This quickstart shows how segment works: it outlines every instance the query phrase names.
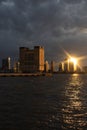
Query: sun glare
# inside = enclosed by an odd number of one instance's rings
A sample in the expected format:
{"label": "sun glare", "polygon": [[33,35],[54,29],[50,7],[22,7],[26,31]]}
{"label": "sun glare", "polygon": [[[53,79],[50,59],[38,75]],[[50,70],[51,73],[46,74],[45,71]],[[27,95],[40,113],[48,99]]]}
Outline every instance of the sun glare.
{"label": "sun glare", "polygon": [[78,65],[77,61],[78,62],[77,58],[71,57],[70,59],[70,63],[71,61],[74,65],[74,70],[78,69],[77,68],[77,63]]}
{"label": "sun glare", "polygon": [[75,66],[77,63],[77,59],[72,57],[71,57],[70,61],[74,63]]}
{"label": "sun glare", "polygon": [[62,49],[63,51],[68,58],[66,59],[68,59],[68,63],[72,62],[74,66],[74,69],[76,72],[77,68],[81,70],[82,70],[82,66],[81,68],[79,61],[86,59],[87,58],[86,54],[85,56],[77,57],[79,58],[73,57],[63,48]]}

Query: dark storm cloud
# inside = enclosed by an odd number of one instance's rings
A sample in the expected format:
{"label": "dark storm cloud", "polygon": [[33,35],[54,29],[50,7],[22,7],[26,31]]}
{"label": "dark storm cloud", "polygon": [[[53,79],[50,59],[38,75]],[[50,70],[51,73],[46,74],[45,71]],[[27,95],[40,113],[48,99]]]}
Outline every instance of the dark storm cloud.
{"label": "dark storm cloud", "polygon": [[83,1],[84,0],[61,0],[64,2],[70,4],[77,4]]}
{"label": "dark storm cloud", "polygon": [[[85,0],[1,0],[0,3],[0,51],[3,56],[11,55],[15,57],[17,52],[17,48],[20,46],[26,46],[31,47],[34,45],[40,45],[38,44],[45,46],[47,58],[51,57],[54,59],[61,58],[62,53],[59,46],[61,46],[73,53],[78,53],[78,55],[84,54],[84,51],[86,51],[86,47],[84,49],[83,44],[86,46],[86,41],[87,41],[86,35],[87,21],[87,1]],[[79,48],[78,49],[78,45],[83,47]]]}

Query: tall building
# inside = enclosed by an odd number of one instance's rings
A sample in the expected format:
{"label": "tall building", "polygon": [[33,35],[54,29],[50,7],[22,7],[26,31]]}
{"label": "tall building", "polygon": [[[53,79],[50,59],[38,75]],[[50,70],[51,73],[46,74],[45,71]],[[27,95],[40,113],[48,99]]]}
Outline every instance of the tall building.
{"label": "tall building", "polygon": [[28,49],[30,48],[24,47],[20,47],[19,57],[20,61],[20,68],[22,72],[40,72],[44,71],[44,48],[41,46],[35,46],[33,50]]}
{"label": "tall building", "polygon": [[[77,63],[75,59],[74,58],[68,59],[70,58],[66,58],[63,63],[64,64],[63,67],[64,72],[76,72],[77,70]],[[59,68],[61,71],[62,67],[62,62],[59,67],[61,68]]]}
{"label": "tall building", "polygon": [[18,61],[14,63],[13,71],[17,73],[21,72],[20,69],[20,62]]}
{"label": "tall building", "polygon": [[59,72],[63,72],[64,70],[64,64],[65,63],[61,62],[59,64]]}
{"label": "tall building", "polygon": [[11,70],[11,60],[9,56],[8,58],[2,59],[2,70],[5,72],[9,72],[7,71]]}
{"label": "tall building", "polygon": [[51,61],[50,71],[53,72],[54,72],[54,69],[55,65],[54,61]]}
{"label": "tall building", "polygon": [[49,71],[49,65],[48,61],[45,61],[44,67],[44,71],[47,72]]}
{"label": "tall building", "polygon": [[69,63],[68,59],[65,59],[64,62],[64,72],[69,72]]}
{"label": "tall building", "polygon": [[69,72],[74,72],[75,71],[74,68],[74,63],[73,62],[69,62]]}

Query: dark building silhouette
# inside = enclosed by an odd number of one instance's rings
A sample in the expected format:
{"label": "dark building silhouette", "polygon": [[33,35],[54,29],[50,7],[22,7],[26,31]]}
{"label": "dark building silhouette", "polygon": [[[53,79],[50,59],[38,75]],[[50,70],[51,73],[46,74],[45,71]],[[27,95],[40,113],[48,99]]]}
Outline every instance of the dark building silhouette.
{"label": "dark building silhouette", "polygon": [[54,61],[51,61],[50,70],[52,72],[56,71],[53,69],[55,69],[55,65]]}
{"label": "dark building silhouette", "polygon": [[69,66],[68,59],[65,59],[64,62],[64,72],[69,72]]}
{"label": "dark building silhouette", "polygon": [[9,72],[11,69],[11,64],[10,57],[3,59],[2,60],[2,71],[7,72]]}
{"label": "dark building silhouette", "polygon": [[44,71],[44,48],[40,46],[35,46],[33,50],[28,49],[30,48],[24,47],[20,47],[19,57],[20,61],[20,68],[22,72],[40,72]]}
{"label": "dark building silhouette", "polygon": [[60,62],[59,65],[59,72],[63,72],[64,70],[64,63]]}
{"label": "dark building silhouette", "polygon": [[[82,67],[78,66],[77,67],[77,72],[82,72],[83,71]],[[86,67],[85,70],[86,72]]]}
{"label": "dark building silhouette", "polygon": [[74,63],[73,62],[69,62],[69,72],[74,72]]}

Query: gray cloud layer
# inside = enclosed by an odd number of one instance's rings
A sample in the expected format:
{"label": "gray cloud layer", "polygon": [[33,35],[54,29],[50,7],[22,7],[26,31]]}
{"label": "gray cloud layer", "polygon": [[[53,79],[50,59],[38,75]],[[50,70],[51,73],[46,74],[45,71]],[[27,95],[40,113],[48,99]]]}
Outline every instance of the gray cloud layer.
{"label": "gray cloud layer", "polygon": [[38,44],[45,46],[46,52],[46,58],[50,60],[52,58],[50,58],[51,56],[54,60],[58,60],[62,58],[64,54],[63,53],[60,48],[62,47],[69,51],[71,54],[82,55],[86,55],[87,47],[87,0],[0,0],[0,53],[1,57],[12,55],[11,56],[17,57],[18,53],[18,47],[21,46],[25,46],[32,47],[35,45],[40,45]]}

